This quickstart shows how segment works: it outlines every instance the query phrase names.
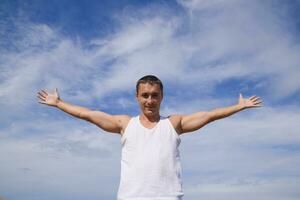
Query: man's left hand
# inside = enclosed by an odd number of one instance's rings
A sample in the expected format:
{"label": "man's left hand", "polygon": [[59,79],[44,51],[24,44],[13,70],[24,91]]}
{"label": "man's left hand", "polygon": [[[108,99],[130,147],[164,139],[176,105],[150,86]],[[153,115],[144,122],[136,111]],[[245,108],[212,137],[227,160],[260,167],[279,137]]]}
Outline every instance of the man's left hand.
{"label": "man's left hand", "polygon": [[250,108],[261,107],[262,103],[261,99],[259,98],[261,97],[255,96],[257,95],[251,96],[251,97],[247,99],[248,98],[243,98],[242,94],[240,93],[238,106],[239,104],[243,109]]}

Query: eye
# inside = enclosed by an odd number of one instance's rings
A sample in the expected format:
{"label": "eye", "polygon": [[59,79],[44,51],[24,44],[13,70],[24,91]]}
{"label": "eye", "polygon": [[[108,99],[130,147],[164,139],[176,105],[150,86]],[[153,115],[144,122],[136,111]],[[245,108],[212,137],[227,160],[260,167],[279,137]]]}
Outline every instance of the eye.
{"label": "eye", "polygon": [[142,96],[144,98],[148,98],[149,96],[149,94],[145,93],[143,93]]}
{"label": "eye", "polygon": [[159,96],[159,94],[158,93],[154,93],[152,96],[154,97],[152,98],[158,98]]}

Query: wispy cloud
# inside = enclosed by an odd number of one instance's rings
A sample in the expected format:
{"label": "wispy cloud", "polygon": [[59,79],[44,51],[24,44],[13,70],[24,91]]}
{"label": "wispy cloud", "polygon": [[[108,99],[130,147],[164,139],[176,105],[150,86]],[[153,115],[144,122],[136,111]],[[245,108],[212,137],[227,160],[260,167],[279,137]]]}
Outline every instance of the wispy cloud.
{"label": "wispy cloud", "polygon": [[[90,44],[93,48],[87,48],[79,40],[75,41],[61,36],[47,25],[21,24],[22,36],[15,44],[21,51],[7,53],[3,55],[1,65],[6,67],[3,77],[4,81],[0,90],[3,101],[13,104],[20,104],[19,98],[15,98],[11,91],[18,91],[21,96],[25,97],[38,89],[35,85],[43,85],[48,88],[61,87],[63,92],[72,90],[70,97],[91,102],[91,98],[99,98],[114,90],[128,91],[140,76],[149,73],[158,74],[164,81],[178,80],[184,83],[196,83],[211,90],[216,85],[225,80],[235,78],[252,79],[263,78],[267,81],[263,85],[270,97],[283,98],[293,94],[299,90],[299,84],[297,80],[299,57],[298,59],[299,45],[293,43],[293,37],[283,29],[285,24],[264,4],[252,3],[226,3],[222,1],[197,3],[184,3],[191,14],[187,16],[174,16],[171,11],[167,16],[154,15],[154,17],[145,15],[149,11],[145,8],[140,17],[138,12],[127,20],[121,21],[120,29],[114,34],[105,38],[94,39]],[[28,88],[36,89],[28,93]],[[207,15],[202,15],[204,8]],[[270,12],[263,12],[267,8]],[[125,77],[124,74],[131,74]]]}
{"label": "wispy cloud", "polygon": [[[29,124],[16,123],[17,128],[13,126],[5,130],[6,136],[1,138],[1,151],[0,155],[2,162],[0,175],[1,179],[0,185],[2,194],[8,194],[7,198],[23,198],[28,199],[32,198],[32,189],[35,188],[35,195],[46,195],[45,199],[50,199],[56,196],[70,198],[76,194],[76,196],[88,196],[93,199],[100,196],[112,199],[116,196],[110,191],[116,191],[116,186],[118,182],[120,164],[119,163],[120,152],[119,137],[108,135],[100,131],[95,127],[80,125],[66,121],[56,122],[58,121],[39,122],[37,127],[37,121],[33,121]],[[46,191],[53,190],[57,193],[52,195]],[[105,186],[101,185],[104,182],[108,184]],[[83,194],[81,188],[85,188]],[[98,181],[101,176],[101,182]]]}
{"label": "wispy cloud", "polygon": [[[292,30],[287,6],[285,10],[270,1],[204,1],[178,1],[181,11],[157,4],[137,9],[133,6],[115,17],[114,31],[110,35],[96,37],[87,42],[84,38],[75,38],[62,34],[58,28],[42,23],[35,23],[27,19],[10,18],[9,23],[4,19],[0,20],[1,36],[5,36],[0,43],[0,103],[1,109],[0,122],[0,156],[3,163],[0,168],[0,192],[4,197],[18,199],[20,195],[32,200],[32,188],[36,188],[40,191],[39,195],[47,194],[49,198],[68,199],[74,194],[80,198],[90,194],[89,199],[103,198],[114,199],[118,183],[120,151],[119,136],[105,133],[95,127],[71,118],[55,109],[37,104],[36,93],[41,88],[52,90],[57,87],[63,99],[69,102],[114,113],[124,112],[132,114],[138,111],[134,97],[135,83],[137,79],[146,74],[157,74],[163,81],[166,88],[162,114],[187,113],[229,105],[236,102],[238,93],[245,86],[245,91],[259,93],[263,95],[266,106],[258,110],[246,111],[228,119],[214,123],[195,133],[182,136],[182,156],[184,176],[184,184],[187,199],[209,198],[214,199],[234,199],[247,198],[266,199],[297,199],[299,155],[299,106],[291,97],[299,95],[299,45]],[[15,30],[15,34],[6,34],[9,28]],[[276,104],[284,98],[286,103]],[[87,187],[82,188],[83,182]],[[236,91],[236,95],[230,95]]]}

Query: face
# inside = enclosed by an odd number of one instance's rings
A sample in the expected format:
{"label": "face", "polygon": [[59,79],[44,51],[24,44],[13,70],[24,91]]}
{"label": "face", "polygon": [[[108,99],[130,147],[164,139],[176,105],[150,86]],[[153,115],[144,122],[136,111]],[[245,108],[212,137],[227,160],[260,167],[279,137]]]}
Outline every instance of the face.
{"label": "face", "polygon": [[143,83],[139,85],[138,93],[136,95],[137,100],[144,115],[148,116],[152,116],[159,115],[160,105],[162,101],[163,97],[162,92],[159,85],[158,84],[154,84],[152,85],[148,83],[144,84]]}

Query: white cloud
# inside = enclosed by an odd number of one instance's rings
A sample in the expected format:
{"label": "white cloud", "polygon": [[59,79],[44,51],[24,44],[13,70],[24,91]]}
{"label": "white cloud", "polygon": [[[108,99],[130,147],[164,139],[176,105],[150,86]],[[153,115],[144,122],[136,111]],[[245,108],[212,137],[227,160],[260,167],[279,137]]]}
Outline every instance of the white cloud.
{"label": "white cloud", "polygon": [[245,196],[250,199],[254,196],[258,199],[277,199],[286,198],[294,199],[297,195],[296,188],[290,187],[285,183],[290,182],[298,182],[299,170],[298,171],[299,160],[300,142],[298,121],[300,120],[299,115],[296,114],[299,109],[298,107],[294,107],[272,108],[264,107],[259,110],[244,111],[244,113],[240,113],[233,117],[214,122],[195,133],[187,134],[182,136],[181,152],[183,164],[185,186],[187,198],[192,199],[204,198],[219,199],[229,199],[227,198],[239,199]]}
{"label": "white cloud", "polygon": [[188,195],[185,197],[194,200],[201,198],[219,200],[232,199],[243,199],[247,200],[254,199],[262,200],[281,199],[286,199],[295,200],[299,197],[297,186],[299,184],[299,180],[296,179],[270,180],[259,181],[255,180],[247,179],[242,181],[236,180],[231,180],[223,181],[219,183],[211,183],[195,185],[191,186],[187,191]]}
{"label": "white cloud", "polygon": [[[6,125],[1,128],[0,155],[2,162],[0,173],[1,178],[0,185],[1,191],[17,191],[21,194],[36,188],[49,193],[47,187],[66,195],[75,192],[78,196],[88,193],[94,193],[97,197],[108,196],[117,188],[119,170],[118,166],[120,153],[119,135],[105,135],[95,127],[86,126],[73,119],[66,118],[55,110],[38,105],[35,98],[37,90],[44,88],[51,90],[58,87],[63,99],[78,104],[83,104],[101,108],[112,103],[98,101],[116,92],[123,92],[127,94],[134,90],[136,80],[146,74],[157,74],[167,84],[179,86],[162,110],[162,114],[187,113],[228,105],[236,100],[237,96],[227,99],[214,92],[215,86],[225,81],[235,78],[256,81],[266,95],[267,106],[259,110],[247,111],[231,118],[209,125],[197,133],[182,136],[182,152],[183,168],[186,174],[184,181],[187,199],[235,199],[245,198],[268,199],[296,199],[297,189],[292,183],[299,184],[292,176],[299,176],[299,114],[299,105],[270,107],[276,99],[287,98],[299,91],[299,45],[294,42],[293,34],[284,28],[288,19],[277,15],[269,4],[256,1],[180,1],[184,7],[187,15],[170,12],[165,13],[157,7],[154,13],[153,7],[119,18],[120,25],[113,34],[104,38],[96,38],[86,45],[79,40],[75,41],[59,34],[55,28],[42,24],[15,24],[22,39],[16,40],[13,44],[17,51],[0,49],[0,96],[1,112],[0,121]],[[121,96],[115,103],[122,108],[132,108],[134,103]],[[193,99],[180,96],[180,91],[194,93]],[[90,186],[82,189],[82,183]],[[198,95],[200,89],[202,96]]]}
{"label": "white cloud", "polygon": [[[271,98],[284,98],[297,92],[300,86],[296,76],[299,72],[299,46],[293,43],[293,37],[284,30],[285,22],[275,15],[267,4],[257,3],[244,3],[233,1],[229,3],[222,1],[183,1],[184,5],[188,4],[187,8],[193,13],[192,17],[175,16],[171,11],[167,14],[147,15],[149,11],[145,9],[134,14],[127,20],[120,21],[121,27],[117,32],[106,38],[95,38],[90,44],[93,48],[81,44],[80,40],[74,41],[60,35],[54,29],[42,24],[17,24],[22,31],[23,39],[15,43],[21,51],[4,53],[1,57],[1,67],[4,72],[0,89],[2,102],[11,106],[16,104],[24,106],[33,102],[32,97],[36,91],[42,87],[53,89],[58,86],[67,99],[89,102],[107,95],[113,91],[127,91],[134,87],[135,81],[144,74],[157,74],[164,81],[179,81],[183,84],[199,84],[205,91],[211,91],[215,85],[232,78],[255,79],[260,77],[265,79],[266,83],[262,85],[267,91]],[[18,95],[24,98],[15,98],[15,91],[18,91]],[[207,17],[203,12],[208,13]],[[217,8],[218,12],[213,11]]]}
{"label": "white cloud", "polygon": [[[284,12],[271,4],[255,1],[248,2],[232,1],[179,1],[191,11],[190,19],[191,27],[194,36],[193,40],[198,44],[197,54],[201,56],[197,61],[204,64],[197,68],[202,69],[206,67],[205,62],[210,65],[207,69],[218,67],[218,64],[210,64],[210,62],[220,61],[226,65],[222,72],[228,71],[229,76],[225,76],[215,73],[216,80],[225,80],[234,77],[263,77],[270,78],[268,82],[269,95],[274,98],[283,98],[296,93],[299,89],[299,84],[295,80],[294,74],[299,74],[299,56],[294,56],[300,53],[299,45],[294,43],[294,35],[284,28],[289,25],[288,13]],[[234,70],[236,67],[236,63],[240,63],[240,71]],[[198,75],[202,78],[200,73],[195,73]],[[282,12],[277,16],[279,10]],[[274,80],[270,77],[276,77]]]}
{"label": "white cloud", "polygon": [[[280,197],[291,198],[296,194],[296,189],[285,184],[289,182],[298,182],[291,176],[299,176],[298,166],[299,162],[298,155],[300,138],[298,133],[299,125],[298,107],[270,108],[266,107],[259,110],[249,110],[227,119],[215,122],[195,133],[187,134],[182,136],[181,153],[182,158],[184,187],[187,198],[196,200],[201,197],[216,199],[225,199],[237,195],[236,197],[257,195],[257,199],[271,198],[275,199]],[[4,181],[0,182],[2,190],[11,191],[21,194],[34,188],[47,192],[47,188],[51,188],[61,196],[83,195],[89,193],[94,194],[93,198],[110,195],[117,190],[120,171],[119,167],[121,148],[119,135],[104,133],[96,127],[79,121],[60,118],[45,120],[50,116],[44,116],[38,120],[16,122],[3,130],[5,134],[1,133],[0,156],[2,160],[0,175]],[[207,102],[194,103],[186,102],[190,110],[195,110],[198,106],[211,104],[216,105],[226,101],[212,102],[208,99]],[[177,109],[184,110],[183,104]],[[83,183],[90,187],[82,187]],[[276,195],[272,190],[276,188]]]}
{"label": "white cloud", "polygon": [[[274,14],[268,4],[252,3],[243,3],[235,1],[228,3],[224,1],[198,1],[191,1],[193,9],[189,7],[193,15],[186,18],[175,17],[171,15],[167,18],[163,17],[148,18],[144,16],[128,21],[121,22],[122,28],[116,35],[109,38],[100,50],[102,54],[106,51],[113,54],[114,63],[109,74],[103,82],[95,81],[94,86],[95,91],[127,90],[141,76],[148,73],[158,74],[164,80],[178,80],[183,83],[198,84],[209,90],[224,80],[235,78],[251,79],[264,78],[268,82],[262,86],[268,90],[269,97],[280,99],[293,94],[299,90],[298,80],[293,75],[299,72],[299,58],[295,55],[299,54],[299,46],[292,44],[293,36],[284,30],[285,22]],[[266,79],[270,77],[276,77],[276,81]],[[194,9],[198,5],[202,9]],[[186,34],[178,34],[181,30]],[[130,73],[130,77],[123,75]],[[169,22],[170,17],[174,19]]]}
{"label": "white cloud", "polygon": [[235,2],[231,0],[227,1],[223,0],[179,0],[177,1],[186,7],[192,10],[205,10],[211,8],[215,8],[217,6],[223,6],[231,2]]}
{"label": "white cloud", "polygon": [[33,188],[40,193],[46,193],[49,198],[53,195],[50,191],[55,191],[56,195],[61,197],[70,198],[77,196],[89,196],[93,198],[105,197],[109,196],[112,200],[112,191],[117,191],[120,163],[120,143],[119,138],[112,134],[104,133],[94,126],[86,126],[61,120],[59,121],[39,121],[38,126],[36,125],[36,121],[16,123],[12,127],[5,130],[5,137],[2,133],[0,157],[2,161],[0,174],[1,178],[0,184],[1,192],[13,193],[18,198],[22,196],[26,197],[26,193],[30,192]]}

